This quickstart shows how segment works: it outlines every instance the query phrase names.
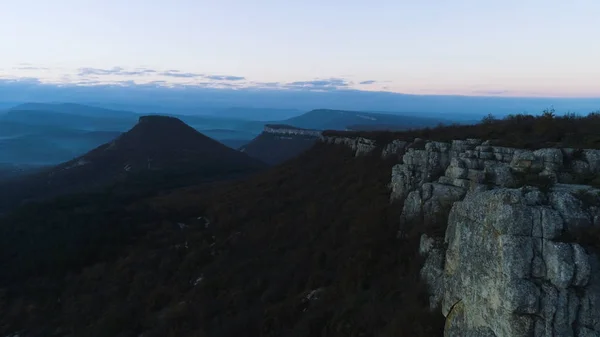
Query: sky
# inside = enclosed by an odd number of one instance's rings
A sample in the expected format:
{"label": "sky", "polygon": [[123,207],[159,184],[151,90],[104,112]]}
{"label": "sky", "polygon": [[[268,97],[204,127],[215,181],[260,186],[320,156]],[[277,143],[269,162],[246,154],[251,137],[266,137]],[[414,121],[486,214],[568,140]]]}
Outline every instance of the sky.
{"label": "sky", "polygon": [[600,14],[600,1],[596,0],[368,0],[304,0],[300,1],[268,0],[20,0],[0,2],[0,79],[36,79],[44,83],[63,83],[93,85],[110,83],[171,85],[180,84],[219,88],[342,90],[346,89],[417,94],[492,96],[574,97],[600,97],[600,26],[596,23]]}

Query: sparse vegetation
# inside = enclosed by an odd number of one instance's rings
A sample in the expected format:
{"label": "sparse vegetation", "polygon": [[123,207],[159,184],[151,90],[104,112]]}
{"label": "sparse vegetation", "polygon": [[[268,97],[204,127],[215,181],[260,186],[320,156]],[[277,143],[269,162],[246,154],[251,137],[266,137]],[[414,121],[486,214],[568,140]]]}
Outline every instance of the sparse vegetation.
{"label": "sparse vegetation", "polygon": [[417,138],[440,141],[451,141],[457,139],[475,138],[480,139],[493,139],[497,140],[495,145],[531,149],[551,147],[590,148],[596,149],[600,148],[600,135],[597,131],[600,127],[600,113],[591,113],[586,116],[578,116],[571,114],[557,116],[553,110],[546,110],[539,116],[521,114],[510,115],[503,119],[496,119],[489,115],[483,119],[483,123],[470,125],[453,125],[431,128],[417,129],[399,132],[345,132],[329,130],[323,133],[330,136],[341,135],[348,137],[364,137],[378,140],[379,143],[387,143],[395,139],[411,141]]}

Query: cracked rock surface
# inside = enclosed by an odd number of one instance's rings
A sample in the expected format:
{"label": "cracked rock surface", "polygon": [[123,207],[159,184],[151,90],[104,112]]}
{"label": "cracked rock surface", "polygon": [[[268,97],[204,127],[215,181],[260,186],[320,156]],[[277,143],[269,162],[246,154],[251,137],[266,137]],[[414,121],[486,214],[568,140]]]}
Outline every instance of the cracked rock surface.
{"label": "cracked rock surface", "polygon": [[[581,191],[561,189],[545,194],[526,188],[516,189],[498,189],[473,194],[456,203],[450,212],[445,240],[447,245],[443,275],[443,294],[431,298],[442,298],[441,305],[442,313],[447,317],[446,336],[483,336],[489,336],[598,336],[600,332],[600,274],[597,255],[587,251],[579,244],[559,241],[559,235],[574,215],[578,224],[592,225],[590,219],[597,215],[595,210],[586,209],[582,202],[574,205],[574,195]],[[598,197],[600,190],[589,189],[584,192]]]}

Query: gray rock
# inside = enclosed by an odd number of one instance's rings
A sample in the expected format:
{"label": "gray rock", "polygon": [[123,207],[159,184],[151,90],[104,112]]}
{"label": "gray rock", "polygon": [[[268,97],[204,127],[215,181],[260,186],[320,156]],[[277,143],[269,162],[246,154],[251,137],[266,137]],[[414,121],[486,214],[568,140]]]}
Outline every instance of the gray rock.
{"label": "gray rock", "polygon": [[497,164],[495,165],[489,165],[485,169],[486,174],[489,175],[491,182],[495,185],[501,187],[516,187],[516,180],[509,166],[505,164]]}
{"label": "gray rock", "polygon": [[467,168],[463,168],[450,165],[446,170],[445,175],[447,177],[454,179],[463,179],[468,177],[469,170]]}
{"label": "gray rock", "polygon": [[572,194],[570,190],[564,190],[564,186],[555,187],[549,197],[549,201],[552,207],[559,212],[565,223],[565,226],[567,230],[571,231],[583,228],[588,227],[592,224],[591,216],[582,210],[582,203]]}
{"label": "gray rock", "polygon": [[543,238],[550,240],[552,240],[558,237],[562,234],[564,227],[562,218],[559,212],[551,208],[547,207],[540,208],[542,232],[541,233]]}
{"label": "gray rock", "polygon": [[385,146],[382,151],[382,158],[387,159],[392,159],[400,160],[402,156],[405,152],[408,142],[399,140],[395,140]]}
{"label": "gray rock", "polygon": [[573,282],[575,274],[575,267],[573,263],[573,250],[570,244],[550,241],[545,241],[544,246],[544,259],[547,269],[547,278],[553,285],[559,288],[567,288]]}
{"label": "gray rock", "polygon": [[538,173],[542,171],[544,167],[542,160],[538,157],[531,151],[525,150],[519,150],[514,153],[512,160],[510,164],[511,169],[516,172],[527,173]]}
{"label": "gray rock", "polygon": [[[382,158],[401,158],[401,162],[393,167],[390,185],[392,199],[404,200],[402,220],[437,221],[448,212],[448,223],[444,238],[421,237],[420,253],[426,259],[420,274],[430,291],[430,308],[446,315],[445,336],[509,337],[516,336],[597,336],[600,331],[600,263],[597,255],[576,243],[559,242],[562,234],[591,226],[600,226],[600,191],[584,185],[565,185],[579,180],[578,175],[587,175],[600,171],[600,150],[584,150],[578,159],[575,150],[543,149],[533,151],[491,146],[489,142],[484,145],[478,140],[462,140],[449,143],[415,140],[420,146],[398,141],[388,144],[382,151]],[[530,187],[515,189],[517,182],[515,173],[550,177],[556,184],[548,191]],[[361,153],[367,153],[374,143],[348,139],[335,139],[333,143],[346,145]],[[571,163],[565,169],[563,162]]]}
{"label": "gray rock", "polygon": [[570,168],[572,172],[576,175],[582,176],[587,175],[591,173],[591,169],[589,164],[585,161],[581,160],[573,160],[571,163]]}
{"label": "gray rock", "polygon": [[444,260],[445,260],[443,245],[443,239],[439,238],[431,238],[424,234],[421,237],[420,247],[419,249],[421,255],[426,258],[420,273],[422,279],[429,286],[430,300],[430,310],[438,310],[442,300],[443,288],[444,285],[443,280]]}
{"label": "gray rock", "polygon": [[[390,184],[392,191],[391,196],[392,200],[398,199],[403,200],[408,196],[408,194],[419,186],[427,182],[431,182],[437,179],[444,173],[450,162],[450,156],[448,152],[436,152],[424,150],[416,150],[411,147],[403,157],[403,164],[395,165],[392,170],[392,175]],[[430,147],[430,149],[446,149],[441,145],[446,143],[440,143],[435,146]]]}
{"label": "gray rock", "polygon": [[[554,241],[567,226],[563,221],[564,211],[568,210],[574,214],[586,214],[587,210],[579,203],[575,203],[566,195],[578,190],[564,188],[560,191],[553,191],[546,195],[534,189],[499,189],[467,195],[463,201],[455,202],[450,214],[445,238],[446,248],[443,278],[445,286],[434,288],[443,292],[441,309],[446,318],[445,336],[467,336],[481,333],[493,336],[582,336],[593,335],[600,330],[600,272],[598,256],[591,256],[581,245]],[[439,293],[429,299],[439,298]],[[435,274],[429,270],[429,278]]]}
{"label": "gray rock", "polygon": [[451,207],[454,202],[462,199],[466,193],[466,189],[450,185],[446,185],[438,183],[425,183],[419,188],[409,193],[408,197],[404,201],[402,216],[402,221],[410,221],[414,219],[421,219],[426,223],[432,223],[436,222],[438,218],[446,218]]}
{"label": "gray rock", "polygon": [[554,148],[548,148],[544,149],[540,149],[533,152],[535,157],[541,158],[542,162],[546,165],[551,166],[556,169],[557,169],[563,166],[563,153],[560,149]]}
{"label": "gray rock", "polygon": [[461,152],[466,152],[464,151],[475,149],[475,148],[478,144],[475,143],[471,141],[463,140],[453,140],[451,144],[451,149],[452,151]]}
{"label": "gray rock", "polygon": [[578,287],[582,287],[586,286],[589,282],[591,275],[591,266],[589,261],[589,257],[584,248],[578,244],[572,244],[574,255],[573,255],[575,270],[575,277],[573,281],[573,285]]}
{"label": "gray rock", "polygon": [[365,138],[359,137],[356,141],[356,146],[355,144],[356,149],[355,156],[361,156],[370,153],[376,149],[376,145],[374,140],[367,139]]}
{"label": "gray rock", "polygon": [[588,164],[591,171],[592,172],[596,172],[594,173],[600,172],[600,150],[596,150],[586,149],[587,150],[583,150],[583,156]]}
{"label": "gray rock", "polygon": [[486,178],[485,170],[484,172],[483,170],[469,169],[467,175],[467,179],[476,183],[484,183]]}

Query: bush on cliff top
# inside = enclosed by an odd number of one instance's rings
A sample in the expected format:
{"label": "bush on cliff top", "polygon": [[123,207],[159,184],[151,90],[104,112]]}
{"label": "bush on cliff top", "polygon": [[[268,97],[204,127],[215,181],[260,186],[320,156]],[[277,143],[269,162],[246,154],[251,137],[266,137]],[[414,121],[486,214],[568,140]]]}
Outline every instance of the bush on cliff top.
{"label": "bush on cliff top", "polygon": [[600,113],[592,113],[586,116],[578,116],[571,114],[563,116],[556,116],[553,111],[545,111],[542,115],[536,116],[520,114],[516,115],[510,115],[503,119],[496,119],[491,116],[486,116],[480,124],[466,125],[457,124],[397,132],[374,131],[354,132],[328,130],[322,133],[326,136],[363,137],[377,140],[379,144],[385,144],[397,139],[408,141],[412,141],[416,138],[447,142],[458,139],[472,138],[486,140],[496,140],[494,145],[529,149],[535,149],[549,147],[563,147],[600,149]]}

